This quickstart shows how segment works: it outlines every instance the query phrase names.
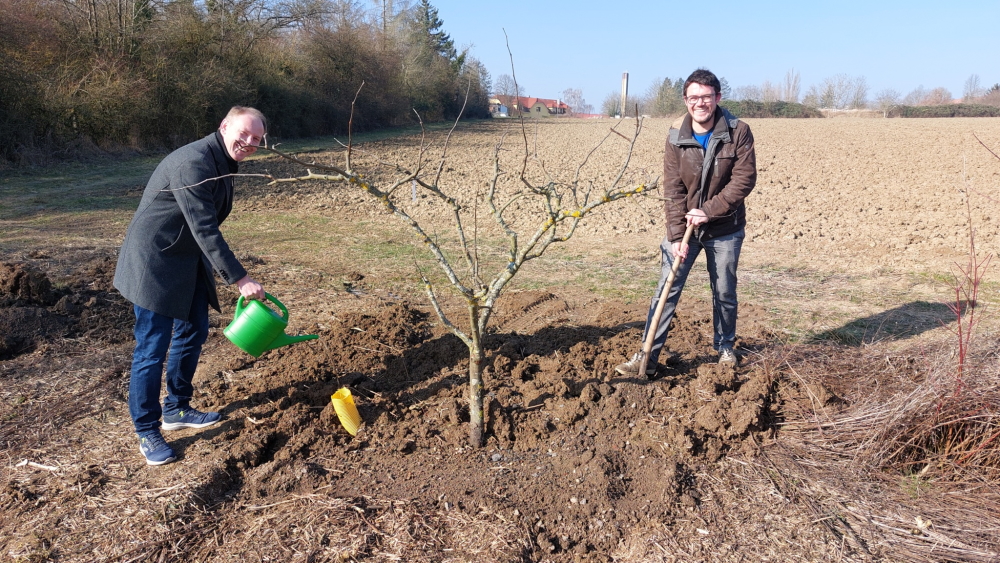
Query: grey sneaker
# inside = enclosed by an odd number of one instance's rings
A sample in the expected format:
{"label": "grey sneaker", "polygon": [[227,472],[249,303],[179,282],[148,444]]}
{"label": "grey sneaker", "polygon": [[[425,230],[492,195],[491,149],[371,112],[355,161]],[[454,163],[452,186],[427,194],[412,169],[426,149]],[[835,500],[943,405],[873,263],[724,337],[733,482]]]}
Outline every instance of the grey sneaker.
{"label": "grey sneaker", "polygon": [[735,353],[732,348],[720,348],[719,353],[718,365],[727,365],[735,367],[738,363],[738,359]]}
{"label": "grey sneaker", "polygon": [[189,407],[171,414],[164,414],[161,429],[169,431],[187,428],[203,428],[214,425],[220,421],[221,417],[219,413],[215,412],[202,412]]}
{"label": "grey sneaker", "polygon": [[[614,368],[619,374],[627,376],[638,376],[639,374],[640,364],[643,358],[643,352],[641,351],[636,353],[626,362],[618,365]],[[655,363],[647,363],[645,370],[645,375],[648,377],[656,374],[656,367]]]}
{"label": "grey sneaker", "polygon": [[148,465],[155,466],[166,464],[175,460],[176,458],[172,449],[163,438],[161,434],[158,430],[154,430],[139,437],[139,449],[145,458]]}

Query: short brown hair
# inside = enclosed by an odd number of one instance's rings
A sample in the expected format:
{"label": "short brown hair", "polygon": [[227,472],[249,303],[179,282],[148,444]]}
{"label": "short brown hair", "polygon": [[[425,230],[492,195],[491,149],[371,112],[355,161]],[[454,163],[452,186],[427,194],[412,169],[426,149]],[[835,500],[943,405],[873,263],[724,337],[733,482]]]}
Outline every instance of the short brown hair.
{"label": "short brown hair", "polygon": [[266,135],[268,127],[267,119],[262,112],[254,108],[245,106],[237,106],[232,107],[227,114],[224,120],[237,117],[241,115],[249,115],[258,119],[259,119],[263,126]]}

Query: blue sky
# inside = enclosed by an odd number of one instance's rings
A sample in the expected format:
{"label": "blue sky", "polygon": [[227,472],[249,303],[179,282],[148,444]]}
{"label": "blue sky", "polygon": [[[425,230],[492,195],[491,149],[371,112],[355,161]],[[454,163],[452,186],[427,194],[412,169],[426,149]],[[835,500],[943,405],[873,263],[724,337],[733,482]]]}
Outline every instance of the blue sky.
{"label": "blue sky", "polygon": [[629,94],[642,95],[655,79],[686,77],[694,68],[706,67],[727,80],[732,88],[782,82],[791,68],[799,73],[802,93],[839,73],[867,79],[870,100],[880,90],[893,88],[903,96],[920,86],[928,90],[944,86],[957,98],[962,96],[967,78],[976,73],[985,88],[1000,81],[1000,0],[969,0],[958,2],[851,0],[827,1],[735,1],[697,2],[617,0],[611,2],[550,0],[535,2],[483,2],[471,0],[430,0],[457,47],[471,47],[471,54],[484,63],[494,80],[501,74],[512,74],[508,42],[523,95],[557,99],[566,88],[582,88],[584,99],[598,109],[607,94],[620,91],[622,72],[629,72]]}

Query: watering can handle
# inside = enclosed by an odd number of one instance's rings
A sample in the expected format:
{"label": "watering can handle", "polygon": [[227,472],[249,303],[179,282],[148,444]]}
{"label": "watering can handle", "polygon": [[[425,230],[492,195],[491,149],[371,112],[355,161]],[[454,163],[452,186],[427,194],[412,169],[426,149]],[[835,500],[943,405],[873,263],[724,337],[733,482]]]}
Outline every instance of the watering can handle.
{"label": "watering can handle", "polygon": [[[265,298],[278,306],[282,313],[282,318],[287,321],[289,316],[288,310],[279,300],[269,293],[265,293]],[[237,311],[241,310],[244,306],[245,300],[244,296],[241,295],[238,299],[236,307]]]}

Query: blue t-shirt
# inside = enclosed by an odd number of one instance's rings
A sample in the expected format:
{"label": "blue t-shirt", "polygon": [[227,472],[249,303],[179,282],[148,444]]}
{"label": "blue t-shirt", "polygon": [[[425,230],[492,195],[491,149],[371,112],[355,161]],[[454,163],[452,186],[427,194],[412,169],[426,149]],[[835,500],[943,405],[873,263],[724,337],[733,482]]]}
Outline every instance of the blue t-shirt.
{"label": "blue t-shirt", "polygon": [[712,131],[709,131],[703,134],[692,133],[694,138],[703,148],[703,149],[707,151],[707,147],[710,136],[711,138]]}

